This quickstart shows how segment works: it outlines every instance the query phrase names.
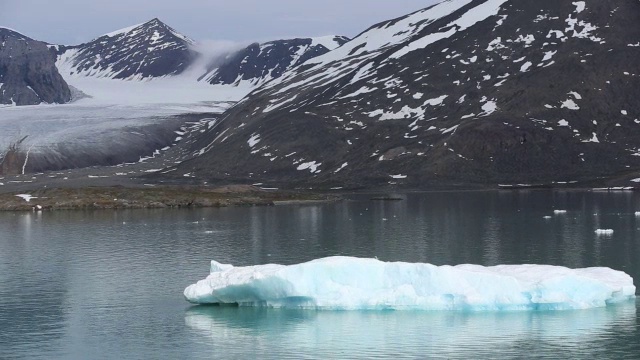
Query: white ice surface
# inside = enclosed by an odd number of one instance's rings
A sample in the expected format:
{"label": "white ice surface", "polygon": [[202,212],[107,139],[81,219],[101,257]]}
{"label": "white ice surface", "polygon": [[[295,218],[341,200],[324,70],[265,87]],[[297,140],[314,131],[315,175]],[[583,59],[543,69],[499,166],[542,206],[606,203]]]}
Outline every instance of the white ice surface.
{"label": "white ice surface", "polygon": [[611,235],[615,232],[614,231],[613,229],[596,229],[595,232],[596,234],[601,235]]}
{"label": "white ice surface", "polygon": [[331,257],[289,266],[273,264],[239,267],[212,262],[210,276],[186,288],[184,294],[188,301],[198,304],[238,304],[242,306],[354,310],[365,309],[493,311],[514,310],[557,310],[601,307],[635,298],[635,288],[632,278],[625,273],[607,268],[570,269],[562,267],[546,265],[504,265],[489,267],[475,265],[437,266],[429,264],[396,262],[392,263],[371,259],[344,257]]}
{"label": "white ice surface", "polygon": [[[69,72],[61,71],[66,82],[90,96],[68,104],[44,104],[32,106],[0,106],[0,150],[5,148],[23,137],[28,136],[22,146],[36,145],[35,151],[41,147],[64,142],[77,142],[82,138],[89,139],[102,133],[132,126],[140,126],[159,122],[162,117],[190,113],[222,113],[249,92],[251,88],[207,84],[195,81],[189,75],[154,79],[147,81],[131,81],[69,75]],[[94,137],[91,141],[100,142],[100,137]]]}

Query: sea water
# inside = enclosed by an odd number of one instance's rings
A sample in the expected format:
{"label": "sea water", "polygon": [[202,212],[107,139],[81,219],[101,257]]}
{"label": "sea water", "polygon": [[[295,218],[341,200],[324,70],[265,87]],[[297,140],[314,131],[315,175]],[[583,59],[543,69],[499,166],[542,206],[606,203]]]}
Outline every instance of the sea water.
{"label": "sea water", "polygon": [[[450,192],[411,194],[384,194],[402,201],[378,201],[374,195],[358,195],[337,203],[264,207],[187,210],[73,211],[0,214],[0,358],[48,359],[231,358],[295,359],[378,358],[558,358],[636,358],[640,352],[637,303],[632,302],[606,308],[569,311],[481,312],[395,311],[334,311],[192,306],[183,297],[184,288],[208,273],[211,259],[240,266],[272,263],[293,264],[329,256],[355,256],[389,261],[422,262],[437,265],[477,264],[487,266],[502,264],[548,264],[575,268],[602,266],[623,271],[640,280],[640,218],[635,214],[640,208],[640,194],[623,192],[495,191],[491,192]],[[598,234],[596,229],[613,229],[614,233]]]}

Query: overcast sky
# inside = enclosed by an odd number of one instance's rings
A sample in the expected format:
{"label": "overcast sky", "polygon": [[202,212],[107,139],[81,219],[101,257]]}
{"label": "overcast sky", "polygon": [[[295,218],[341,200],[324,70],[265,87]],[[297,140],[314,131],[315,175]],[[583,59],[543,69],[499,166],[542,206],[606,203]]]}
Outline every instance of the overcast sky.
{"label": "overcast sky", "polygon": [[103,34],[157,17],[180,32],[196,40],[229,40],[235,42],[262,41],[292,37],[305,37],[335,34],[353,37],[373,24],[418,10],[433,4],[437,0],[110,0],[0,0],[0,25],[15,29],[32,38],[52,43],[71,45],[85,42]]}

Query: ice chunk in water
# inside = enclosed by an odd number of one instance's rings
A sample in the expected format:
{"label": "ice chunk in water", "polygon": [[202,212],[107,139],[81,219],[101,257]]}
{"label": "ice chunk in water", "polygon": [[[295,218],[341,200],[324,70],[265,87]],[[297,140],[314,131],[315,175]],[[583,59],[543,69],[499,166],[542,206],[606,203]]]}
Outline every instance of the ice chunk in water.
{"label": "ice chunk in water", "polygon": [[625,273],[607,268],[572,269],[548,265],[504,265],[489,267],[474,265],[438,266],[422,263],[384,262],[374,259],[343,257],[331,257],[289,266],[273,264],[239,267],[212,262],[210,276],[186,288],[184,294],[187,300],[196,304],[237,304],[241,306],[267,306],[272,307],[351,310],[362,309],[462,310],[469,311],[544,310],[578,309],[605,306],[635,298],[635,288],[632,278]]}

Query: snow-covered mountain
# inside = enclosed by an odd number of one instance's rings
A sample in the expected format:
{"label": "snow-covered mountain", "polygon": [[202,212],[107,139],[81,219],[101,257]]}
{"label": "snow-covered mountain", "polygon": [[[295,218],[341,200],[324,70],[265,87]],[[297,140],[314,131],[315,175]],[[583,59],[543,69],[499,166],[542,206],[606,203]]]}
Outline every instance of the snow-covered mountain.
{"label": "snow-covered mountain", "polygon": [[[201,129],[201,119],[208,123],[267,79],[274,77],[307,59],[326,52],[343,42],[341,37],[293,40],[260,45],[274,50],[259,54],[258,58],[250,59],[253,67],[241,67],[232,70],[229,63],[221,61],[220,74],[248,80],[234,84],[199,81],[205,71],[206,56],[198,53],[199,45],[157,19],[113,32],[79,46],[47,45],[9,30],[2,30],[3,45],[0,49],[0,89],[2,102],[10,104],[39,104],[43,102],[73,102],[65,106],[5,107],[0,110],[0,174],[44,171],[100,165],[113,165],[158,155],[181,141],[183,134],[194,128]],[[49,86],[49,93],[43,91],[42,84]],[[48,75],[47,71],[54,71],[57,79]],[[15,152],[9,149],[19,145]],[[44,95],[54,96],[52,101]]]}
{"label": "snow-covered mountain", "polygon": [[245,83],[255,86],[279,77],[285,72],[313,58],[324,54],[346,43],[349,39],[343,36],[327,36],[316,38],[300,38],[284,40],[279,40],[263,43],[254,43],[243,49],[227,55],[221,59],[217,59],[211,63],[206,74],[199,79],[212,84],[227,84],[238,85]]}
{"label": "snow-covered mountain", "polygon": [[0,104],[17,105],[30,105],[43,103],[64,103],[70,100],[71,96],[69,88],[55,67],[55,55],[50,52],[45,43],[34,40],[12,29],[0,27]]}
{"label": "snow-covered mountain", "polygon": [[75,46],[59,46],[58,51],[59,55],[58,66],[64,74],[75,74],[95,77],[117,79],[142,79],[160,77],[179,74],[189,67],[197,55],[192,49],[194,41],[181,34],[158,19],[154,18],[148,22],[119,30],[99,37],[89,42]]}
{"label": "snow-covered mountain", "polygon": [[175,176],[191,175],[211,180],[261,182],[294,186],[348,187],[396,185],[423,187],[433,184],[479,183],[536,184],[581,181],[627,174],[640,169],[640,62],[640,2],[633,0],[587,1],[525,0],[449,0],[411,14],[372,27],[338,49],[312,59],[259,88],[224,115],[223,119],[200,136],[191,149],[195,158],[178,166]]}
{"label": "snow-covered mountain", "polygon": [[330,36],[318,38],[302,38],[286,40],[277,40],[265,43],[255,43],[243,49],[209,59],[201,59],[204,55],[199,53],[197,43],[156,18],[144,23],[116,31],[99,37],[87,43],[75,46],[55,46],[59,55],[57,65],[64,76],[78,76],[115,79],[139,80],[178,75],[188,70],[190,74],[198,71],[198,64],[203,61],[208,61],[206,72],[197,74],[197,80],[214,85],[241,85],[253,88],[271,79],[279,77],[283,73],[311,58],[327,53],[348,41],[347,37],[337,36]]}

